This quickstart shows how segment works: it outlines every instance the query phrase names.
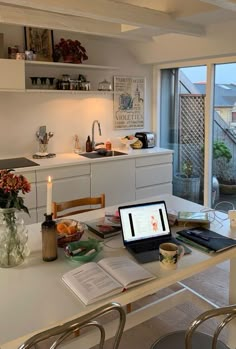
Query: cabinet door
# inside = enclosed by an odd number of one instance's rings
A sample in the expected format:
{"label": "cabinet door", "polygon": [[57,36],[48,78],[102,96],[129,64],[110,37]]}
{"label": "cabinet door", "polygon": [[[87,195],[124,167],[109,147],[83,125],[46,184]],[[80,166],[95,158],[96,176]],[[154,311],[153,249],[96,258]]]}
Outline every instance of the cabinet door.
{"label": "cabinet door", "polygon": [[37,203],[38,221],[42,221],[44,219],[44,215],[46,211],[47,182],[47,178],[49,175],[52,176],[53,181],[52,192],[53,197],[53,201],[61,202],[69,200],[77,199],[77,198],[90,196],[90,165],[82,165],[80,166],[72,166],[46,170],[37,171]]}
{"label": "cabinet door", "polygon": [[23,60],[5,59],[0,59],[0,77],[1,75],[0,84],[0,89],[3,90],[15,90],[15,91],[19,90],[24,91],[25,89],[25,63]]}
{"label": "cabinet door", "polygon": [[101,193],[105,193],[106,201],[106,206],[121,204],[125,202],[135,200],[135,159],[128,159],[126,160],[117,160],[91,164],[91,196],[100,195]]}
{"label": "cabinet door", "polygon": [[136,199],[142,199],[161,194],[172,194],[172,154],[159,154],[161,155],[139,158],[141,159],[136,159]]}

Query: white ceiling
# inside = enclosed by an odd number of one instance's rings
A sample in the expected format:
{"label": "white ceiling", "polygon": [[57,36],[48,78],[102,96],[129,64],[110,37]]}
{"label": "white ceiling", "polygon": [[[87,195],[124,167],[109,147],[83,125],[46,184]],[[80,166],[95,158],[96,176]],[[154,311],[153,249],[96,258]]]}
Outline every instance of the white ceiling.
{"label": "white ceiling", "polygon": [[103,36],[142,41],[153,40],[158,36],[168,33],[175,33],[194,36],[206,36],[207,28],[210,24],[229,21],[236,21],[236,0],[42,0],[38,1],[32,0],[0,0],[0,23],[17,24],[65,30]]}

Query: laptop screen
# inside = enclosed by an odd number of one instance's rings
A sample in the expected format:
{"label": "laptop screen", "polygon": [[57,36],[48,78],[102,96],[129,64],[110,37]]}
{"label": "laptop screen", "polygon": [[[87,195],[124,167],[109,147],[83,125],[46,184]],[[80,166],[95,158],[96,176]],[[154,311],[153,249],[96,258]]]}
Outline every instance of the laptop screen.
{"label": "laptop screen", "polygon": [[168,217],[165,203],[166,202],[162,201],[157,202],[145,203],[119,207],[119,211],[124,242],[133,242],[148,239],[160,237],[167,237],[171,235],[171,233],[168,221]]}

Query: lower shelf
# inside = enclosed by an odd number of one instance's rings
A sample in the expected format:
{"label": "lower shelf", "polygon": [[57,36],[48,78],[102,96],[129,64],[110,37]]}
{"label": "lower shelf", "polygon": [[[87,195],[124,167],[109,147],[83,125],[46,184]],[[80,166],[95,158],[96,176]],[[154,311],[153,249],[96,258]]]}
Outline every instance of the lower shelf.
{"label": "lower shelf", "polygon": [[51,93],[74,94],[84,94],[109,95],[113,95],[114,93],[114,91],[104,91],[92,90],[88,91],[78,90],[65,90],[47,89],[27,89],[24,91],[31,93]]}

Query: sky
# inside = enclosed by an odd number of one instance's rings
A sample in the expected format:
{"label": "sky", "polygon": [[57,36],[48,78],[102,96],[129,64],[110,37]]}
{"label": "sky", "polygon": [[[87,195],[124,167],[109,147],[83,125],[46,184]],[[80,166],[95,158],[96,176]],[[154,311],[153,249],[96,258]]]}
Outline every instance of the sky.
{"label": "sky", "polygon": [[[230,63],[226,64],[218,64],[216,65],[215,78],[217,84],[232,83],[236,83],[236,63]],[[181,69],[190,80],[190,81],[194,83],[197,82],[205,82],[206,80],[206,68],[205,66],[202,66],[198,67],[193,67],[183,68]]]}

